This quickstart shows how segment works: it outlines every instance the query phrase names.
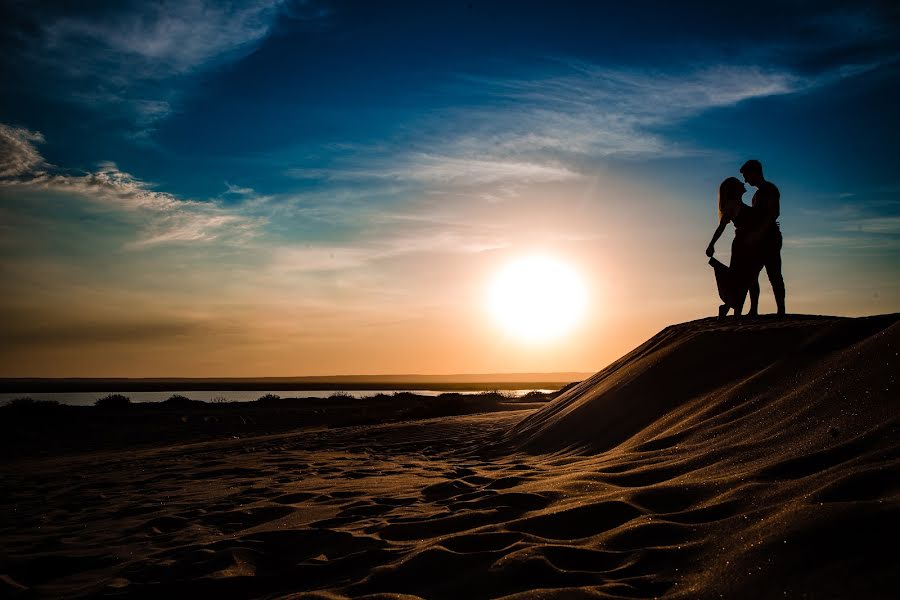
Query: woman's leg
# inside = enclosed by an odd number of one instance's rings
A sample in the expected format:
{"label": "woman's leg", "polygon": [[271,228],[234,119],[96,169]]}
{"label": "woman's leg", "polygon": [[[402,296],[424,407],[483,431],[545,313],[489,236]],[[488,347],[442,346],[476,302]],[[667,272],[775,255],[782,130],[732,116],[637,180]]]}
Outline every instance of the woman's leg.
{"label": "woman's leg", "polygon": [[757,277],[752,280],[749,288],[750,306],[748,313],[749,316],[756,316],[758,313],[758,304],[760,293],[760,289]]}
{"label": "woman's leg", "polygon": [[734,309],[734,316],[737,317],[741,316],[745,300],[748,292],[748,288],[746,284],[736,288],[732,305]]}
{"label": "woman's leg", "polygon": [[748,293],[751,297],[751,304],[750,315],[755,315],[759,294],[758,277],[762,267],[761,263],[751,254],[747,252],[745,248],[740,248],[738,252],[733,251],[730,269],[732,284],[731,299],[730,303],[733,308],[736,317],[741,316]]}

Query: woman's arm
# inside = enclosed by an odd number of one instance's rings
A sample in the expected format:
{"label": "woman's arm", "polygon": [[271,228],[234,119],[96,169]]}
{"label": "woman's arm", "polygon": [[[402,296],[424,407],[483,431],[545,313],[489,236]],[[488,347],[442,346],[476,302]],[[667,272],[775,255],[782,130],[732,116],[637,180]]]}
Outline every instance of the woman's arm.
{"label": "woman's arm", "polygon": [[714,246],[716,242],[721,236],[725,228],[729,221],[723,219],[715,231],[711,240],[706,250],[706,254],[708,257],[712,257],[714,253]]}

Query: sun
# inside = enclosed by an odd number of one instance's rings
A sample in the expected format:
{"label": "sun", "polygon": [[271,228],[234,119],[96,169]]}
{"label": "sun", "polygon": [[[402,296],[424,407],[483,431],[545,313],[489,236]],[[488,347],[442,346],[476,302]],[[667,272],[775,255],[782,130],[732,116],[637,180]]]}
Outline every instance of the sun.
{"label": "sun", "polygon": [[545,256],[530,256],[513,261],[500,270],[489,286],[488,295],[488,307],[494,319],[507,333],[521,340],[531,342],[543,342],[558,339],[570,332],[583,317],[587,304],[587,291],[579,274],[567,264]]}

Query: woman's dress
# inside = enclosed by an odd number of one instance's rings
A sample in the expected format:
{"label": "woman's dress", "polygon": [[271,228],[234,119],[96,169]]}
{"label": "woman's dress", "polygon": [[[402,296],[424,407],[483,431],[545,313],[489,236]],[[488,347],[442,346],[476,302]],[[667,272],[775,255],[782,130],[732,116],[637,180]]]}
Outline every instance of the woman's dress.
{"label": "woman's dress", "polygon": [[709,263],[714,269],[718,291],[723,303],[733,308],[742,307],[750,286],[758,277],[764,263],[761,242],[757,234],[761,227],[763,215],[759,210],[741,203],[738,213],[732,220],[735,230],[735,235],[732,245],[730,265],[726,266],[715,258],[711,258]]}

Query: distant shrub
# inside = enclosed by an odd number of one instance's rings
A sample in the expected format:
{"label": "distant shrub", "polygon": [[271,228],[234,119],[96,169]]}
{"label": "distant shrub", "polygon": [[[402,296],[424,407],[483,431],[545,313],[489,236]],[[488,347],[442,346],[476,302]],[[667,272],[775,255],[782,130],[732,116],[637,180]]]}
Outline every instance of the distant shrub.
{"label": "distant shrub", "polygon": [[54,400],[35,400],[30,397],[22,397],[13,399],[7,402],[3,407],[15,410],[43,410],[55,408],[60,406],[59,402]]}
{"label": "distant shrub", "polygon": [[524,395],[523,398],[534,399],[543,399],[546,395],[545,393],[537,390],[531,390]]}
{"label": "distant shrub", "polygon": [[222,404],[230,402],[223,396],[216,396],[211,399],[210,402],[216,404]]}
{"label": "distant shrub", "polygon": [[97,399],[94,404],[97,407],[106,409],[123,408],[129,406],[131,402],[130,398],[120,394],[111,394],[101,398]]}
{"label": "distant shrub", "polygon": [[3,405],[6,407],[11,407],[9,408],[32,406],[34,405],[36,401],[30,397],[21,397],[19,398],[15,398],[10,400]]}
{"label": "distant shrub", "polygon": [[515,397],[514,393],[507,392],[507,393],[502,392],[499,390],[492,390],[488,391],[483,391],[475,395],[483,399],[488,399],[496,401],[499,401],[516,398]]}
{"label": "distant shrub", "polygon": [[194,403],[194,401],[182,395],[174,394],[164,401],[164,404],[180,406],[186,405],[190,405]]}
{"label": "distant shrub", "polygon": [[268,393],[258,398],[257,401],[262,402],[267,402],[278,401],[282,399],[279,395]]}
{"label": "distant shrub", "polygon": [[332,400],[352,400],[356,398],[353,395],[345,391],[339,391],[330,395],[328,398]]}

